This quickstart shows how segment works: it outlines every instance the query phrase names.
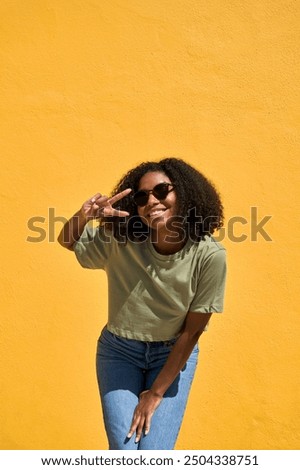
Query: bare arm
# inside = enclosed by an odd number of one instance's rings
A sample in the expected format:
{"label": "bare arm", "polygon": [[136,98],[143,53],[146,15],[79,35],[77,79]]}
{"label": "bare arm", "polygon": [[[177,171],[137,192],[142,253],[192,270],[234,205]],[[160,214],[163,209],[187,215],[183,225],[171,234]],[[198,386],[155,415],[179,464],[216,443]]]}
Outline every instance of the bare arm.
{"label": "bare arm", "polygon": [[124,211],[120,211],[112,207],[113,204],[127,195],[131,192],[131,189],[127,189],[110,198],[99,193],[98,193],[86,201],[78,212],[76,212],[73,216],[64,226],[58,237],[58,242],[64,247],[70,250],[73,250],[73,245],[80,237],[87,222],[93,219],[100,219],[101,217],[118,216],[122,217],[130,214]]}
{"label": "bare arm", "polygon": [[71,219],[64,225],[57,239],[60,244],[64,247],[70,250],[73,250],[73,246],[75,242],[79,239],[82,233],[87,222],[87,219],[81,209],[75,213]]}
{"label": "bare arm", "polygon": [[130,430],[128,436],[129,439],[136,431],[136,443],[140,440],[144,428],[146,434],[150,431],[151,419],[154,412],[159,405],[162,399],[164,394],[175,379],[186,362],[199,338],[208,322],[212,314],[205,314],[189,312],[186,317],[185,323],[183,329],[170,354],[166,363],[154,382],[150,390],[143,391],[140,396],[140,400],[135,410]]}

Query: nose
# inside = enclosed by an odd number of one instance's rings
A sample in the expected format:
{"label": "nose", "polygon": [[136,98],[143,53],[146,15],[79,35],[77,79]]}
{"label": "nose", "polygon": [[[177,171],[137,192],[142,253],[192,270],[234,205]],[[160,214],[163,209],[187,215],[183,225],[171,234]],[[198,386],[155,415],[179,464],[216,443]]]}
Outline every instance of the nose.
{"label": "nose", "polygon": [[152,204],[156,204],[160,202],[159,199],[157,199],[154,195],[152,191],[149,194],[148,199],[148,203],[147,203],[148,205]]}

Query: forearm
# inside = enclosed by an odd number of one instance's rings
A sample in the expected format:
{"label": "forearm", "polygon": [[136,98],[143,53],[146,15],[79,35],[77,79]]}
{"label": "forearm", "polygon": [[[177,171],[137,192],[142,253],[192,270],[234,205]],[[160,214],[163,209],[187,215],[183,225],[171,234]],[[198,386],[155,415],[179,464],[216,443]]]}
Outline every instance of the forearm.
{"label": "forearm", "polygon": [[173,382],[182,368],[186,362],[192,351],[196,343],[197,343],[198,337],[189,338],[184,332],[178,339],[171,352],[169,356],[165,365],[157,377],[152,386],[151,389],[154,394],[162,397]]}
{"label": "forearm", "polygon": [[209,320],[212,314],[193,314],[195,319],[195,315],[200,317],[197,321],[196,326],[194,320],[191,322],[188,320],[186,325],[171,351],[166,363],[154,382],[151,388],[152,392],[156,395],[163,396],[169,387],[173,382],[188,359],[193,349]]}
{"label": "forearm", "polygon": [[74,244],[80,237],[88,220],[88,219],[83,212],[81,208],[79,211],[75,213],[71,219],[65,224],[57,239],[60,244],[64,247],[68,249],[72,250]]}
{"label": "forearm", "polygon": [[186,316],[183,329],[181,334],[174,345],[164,366],[154,382],[150,390],[146,390],[141,393],[139,397],[139,402],[135,409],[130,429],[127,437],[130,438],[136,432],[136,443],[141,439],[143,428],[146,436],[150,429],[151,419],[153,414],[159,405],[166,391],[173,382],[186,362],[192,351],[198,339],[202,333],[212,314],[204,314],[193,312],[188,312]]}

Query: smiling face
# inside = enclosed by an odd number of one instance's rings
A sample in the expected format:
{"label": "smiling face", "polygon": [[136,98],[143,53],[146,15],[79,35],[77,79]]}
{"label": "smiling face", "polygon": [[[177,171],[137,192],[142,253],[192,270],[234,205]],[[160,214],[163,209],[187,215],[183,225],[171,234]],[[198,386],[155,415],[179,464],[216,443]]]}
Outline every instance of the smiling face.
{"label": "smiling face", "polygon": [[[138,206],[138,214],[148,226],[155,230],[166,228],[167,222],[177,214],[176,194],[174,189],[167,194],[166,199],[160,200],[155,197],[153,193],[150,193],[148,200],[145,206]],[[162,172],[147,172],[140,180],[138,190],[152,190],[157,185],[161,183],[171,183],[170,179]]]}

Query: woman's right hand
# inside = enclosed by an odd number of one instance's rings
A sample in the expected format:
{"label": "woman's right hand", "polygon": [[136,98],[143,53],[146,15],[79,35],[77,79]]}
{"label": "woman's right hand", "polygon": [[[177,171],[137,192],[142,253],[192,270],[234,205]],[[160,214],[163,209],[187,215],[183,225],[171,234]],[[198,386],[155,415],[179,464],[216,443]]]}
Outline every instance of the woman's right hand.
{"label": "woman's right hand", "polygon": [[124,217],[129,215],[129,213],[125,211],[121,211],[113,208],[113,204],[129,194],[132,190],[129,188],[109,198],[106,196],[99,193],[96,194],[85,202],[81,208],[81,212],[84,218],[87,220],[100,218],[114,216],[120,217]]}

